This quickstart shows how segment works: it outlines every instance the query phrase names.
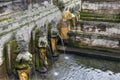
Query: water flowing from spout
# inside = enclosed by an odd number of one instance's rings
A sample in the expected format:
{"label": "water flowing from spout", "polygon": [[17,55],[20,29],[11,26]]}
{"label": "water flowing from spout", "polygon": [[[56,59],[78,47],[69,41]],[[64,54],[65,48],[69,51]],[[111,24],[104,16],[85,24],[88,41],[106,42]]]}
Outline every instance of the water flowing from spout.
{"label": "water flowing from spout", "polygon": [[60,34],[57,35],[60,37],[61,43],[63,47],[64,55],[64,59],[68,60],[69,58],[66,54],[65,50],[65,46],[63,41],[60,35]]}
{"label": "water flowing from spout", "polygon": [[[52,56],[52,60],[53,68],[53,74],[54,76],[58,76],[59,74],[60,73],[55,70],[54,60]],[[49,45],[48,46],[48,47],[50,51],[51,54],[52,52],[52,51]]]}
{"label": "water flowing from spout", "polygon": [[35,76],[35,80],[38,80],[36,71],[35,70],[35,65],[34,65],[32,60],[32,65]]}

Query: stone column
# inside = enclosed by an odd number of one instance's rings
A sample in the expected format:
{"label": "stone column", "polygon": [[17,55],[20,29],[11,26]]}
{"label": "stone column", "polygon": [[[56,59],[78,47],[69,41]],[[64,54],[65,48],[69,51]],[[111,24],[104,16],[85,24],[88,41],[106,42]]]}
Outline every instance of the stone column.
{"label": "stone column", "polygon": [[[7,76],[7,74],[5,66],[5,61],[2,59],[4,59],[3,56],[0,56],[0,80],[6,80]],[[2,54],[3,54],[3,53],[2,52]]]}
{"label": "stone column", "polygon": [[6,62],[5,64],[5,57],[3,56],[7,53],[4,52],[8,51],[4,49],[5,43],[7,43],[10,39],[12,35],[10,32],[9,34],[7,34],[3,36],[0,37],[0,43],[1,41],[0,46],[0,80],[6,80],[7,78],[6,66],[8,66]]}
{"label": "stone column", "polygon": [[4,62],[1,66],[0,64],[0,80],[6,80],[7,79],[6,68],[5,70],[5,65]]}

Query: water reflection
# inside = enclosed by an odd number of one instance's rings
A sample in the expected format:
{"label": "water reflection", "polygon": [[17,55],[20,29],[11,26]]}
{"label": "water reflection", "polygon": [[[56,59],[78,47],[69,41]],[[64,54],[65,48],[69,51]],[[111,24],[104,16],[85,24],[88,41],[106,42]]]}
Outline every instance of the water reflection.
{"label": "water reflection", "polygon": [[101,69],[99,70],[105,71],[109,70],[114,72],[115,73],[119,73],[120,71],[120,63],[118,62],[112,61],[108,61],[100,59],[89,58],[85,57],[76,56],[75,59],[77,62],[77,64],[81,65],[81,64],[89,68],[90,67],[97,69]]}
{"label": "water reflection", "polygon": [[[69,58],[69,60],[65,60],[64,58],[64,54],[62,54],[59,59],[55,64],[55,65],[54,69],[51,69],[48,74],[49,74],[48,77],[49,80],[119,80],[120,78],[120,64],[119,62],[115,62],[102,60],[95,59],[84,57],[77,56],[73,55],[67,55]],[[56,76],[52,75],[54,71],[54,70],[58,72],[60,74]]]}

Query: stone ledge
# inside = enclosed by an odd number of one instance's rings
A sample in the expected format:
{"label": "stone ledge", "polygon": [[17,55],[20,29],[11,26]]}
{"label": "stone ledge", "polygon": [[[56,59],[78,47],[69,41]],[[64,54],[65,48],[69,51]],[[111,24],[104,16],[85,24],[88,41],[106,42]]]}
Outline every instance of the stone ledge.
{"label": "stone ledge", "polygon": [[[88,57],[92,57],[102,59],[116,61],[120,61],[120,54],[117,53],[117,54],[113,52],[110,52],[112,53],[105,51],[107,52],[99,50],[92,49],[94,48],[89,49],[85,48],[87,49],[83,48],[78,48],[66,46],[65,48],[65,52],[70,54],[74,54]],[[58,46],[58,51],[63,52],[64,52],[64,49],[62,47],[64,46]]]}

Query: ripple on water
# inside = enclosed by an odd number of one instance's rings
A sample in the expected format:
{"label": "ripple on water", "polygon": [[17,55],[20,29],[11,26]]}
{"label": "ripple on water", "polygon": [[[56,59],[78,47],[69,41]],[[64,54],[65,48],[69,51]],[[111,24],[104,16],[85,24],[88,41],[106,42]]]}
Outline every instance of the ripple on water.
{"label": "ripple on water", "polygon": [[[78,64],[78,62],[76,62],[75,58],[77,58],[73,55],[68,55],[70,59],[68,60],[64,60],[63,57],[65,56],[61,55],[58,61],[57,66],[59,63],[59,66],[55,67],[55,70],[58,71],[59,75],[55,76],[51,75],[52,71],[51,69],[49,76],[48,74],[48,78],[51,80],[120,80],[120,73],[115,73],[109,70],[105,71],[103,71],[100,69],[94,68],[91,66],[88,67],[83,64],[82,62]],[[106,64],[108,64],[107,61]],[[81,56],[80,58],[82,59]]]}

